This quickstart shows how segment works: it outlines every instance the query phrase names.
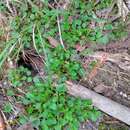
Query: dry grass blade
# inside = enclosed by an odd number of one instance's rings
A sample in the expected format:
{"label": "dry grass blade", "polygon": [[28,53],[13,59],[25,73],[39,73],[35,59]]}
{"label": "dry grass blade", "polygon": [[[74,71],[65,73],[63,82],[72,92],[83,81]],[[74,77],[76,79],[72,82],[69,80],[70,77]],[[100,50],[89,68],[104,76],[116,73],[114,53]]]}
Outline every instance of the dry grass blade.
{"label": "dry grass blade", "polygon": [[65,49],[65,48],[62,38],[61,29],[60,25],[59,16],[57,16],[57,23],[59,32],[60,42],[63,48]]}

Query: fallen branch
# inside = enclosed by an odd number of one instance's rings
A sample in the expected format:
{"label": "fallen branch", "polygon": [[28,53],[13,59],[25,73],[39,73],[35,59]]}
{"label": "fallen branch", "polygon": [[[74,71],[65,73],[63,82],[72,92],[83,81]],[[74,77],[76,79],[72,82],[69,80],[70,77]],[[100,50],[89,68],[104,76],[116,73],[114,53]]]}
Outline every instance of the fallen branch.
{"label": "fallen branch", "polygon": [[87,88],[80,85],[75,84],[71,82],[67,81],[67,89],[69,94],[76,97],[80,97],[84,99],[92,99],[94,106],[101,110],[102,111],[115,118],[129,125],[130,125],[130,109],[125,106],[122,105],[105,97],[100,95],[101,94],[97,94],[97,93],[92,91],[92,90],[87,89]]}

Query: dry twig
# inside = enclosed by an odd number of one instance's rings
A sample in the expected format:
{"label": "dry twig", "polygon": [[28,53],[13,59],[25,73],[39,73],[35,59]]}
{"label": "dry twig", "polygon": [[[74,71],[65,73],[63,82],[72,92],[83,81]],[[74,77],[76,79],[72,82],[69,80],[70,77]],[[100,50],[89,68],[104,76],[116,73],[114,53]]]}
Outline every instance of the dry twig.
{"label": "dry twig", "polygon": [[62,38],[61,29],[60,25],[59,16],[57,16],[57,23],[59,32],[60,42],[63,48],[65,49],[65,48]]}

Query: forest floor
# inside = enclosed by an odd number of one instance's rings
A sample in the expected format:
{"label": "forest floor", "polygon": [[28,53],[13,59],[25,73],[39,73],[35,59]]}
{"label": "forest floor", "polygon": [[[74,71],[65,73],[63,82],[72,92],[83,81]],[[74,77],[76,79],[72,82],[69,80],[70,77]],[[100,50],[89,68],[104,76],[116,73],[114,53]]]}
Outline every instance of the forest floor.
{"label": "forest floor", "polygon": [[122,122],[115,118],[110,116],[103,112],[94,108],[90,100],[83,100],[78,98],[74,98],[66,93],[65,82],[69,80],[82,85],[99,94],[127,107],[130,108],[130,30],[129,3],[122,1],[124,6],[121,6],[120,1],[114,2],[111,0],[96,1],[94,0],[90,1],[78,0],[74,1],[68,0],[57,0],[39,1],[34,0],[16,1],[2,0],[0,3],[0,60],[0,130],[71,130],[130,130],[130,126]]}

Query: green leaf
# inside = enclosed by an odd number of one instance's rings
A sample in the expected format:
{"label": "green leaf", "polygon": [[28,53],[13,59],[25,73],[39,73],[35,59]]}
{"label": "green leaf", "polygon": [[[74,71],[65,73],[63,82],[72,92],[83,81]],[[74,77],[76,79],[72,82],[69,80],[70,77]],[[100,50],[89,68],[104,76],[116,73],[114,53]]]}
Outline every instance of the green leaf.
{"label": "green leaf", "polygon": [[50,129],[47,124],[46,124],[44,120],[42,120],[41,123],[42,130],[50,130]]}
{"label": "green leaf", "polygon": [[73,122],[69,123],[69,130],[78,130],[77,124],[75,125],[76,124],[72,121]]}
{"label": "green leaf", "polygon": [[33,82],[36,83],[36,84],[40,82],[40,80],[38,76],[36,76],[33,78]]}
{"label": "green leaf", "polygon": [[64,30],[68,31],[70,27],[68,22],[65,22],[63,26],[63,30]]}
{"label": "green leaf", "polygon": [[19,87],[22,86],[22,82],[20,81],[15,80],[13,83],[14,88],[15,87]]}
{"label": "green leaf", "polygon": [[83,23],[82,26],[84,28],[88,27],[87,26],[87,23]]}
{"label": "green leaf", "polygon": [[26,95],[26,97],[30,99],[34,99],[35,98],[34,94],[33,94],[30,92],[29,91]]}
{"label": "green leaf", "polygon": [[101,44],[107,44],[109,42],[109,38],[108,35],[105,35],[103,36],[98,39],[97,40],[98,43]]}
{"label": "green leaf", "polygon": [[86,49],[85,49],[81,52],[79,53],[84,56],[90,55],[94,53],[92,49],[88,48]]}
{"label": "green leaf", "polygon": [[9,96],[13,96],[14,95],[14,91],[12,90],[7,90],[7,95]]}
{"label": "green leaf", "polygon": [[69,107],[73,107],[74,105],[74,101],[72,100],[68,100],[67,102]]}
{"label": "green leaf", "polygon": [[83,77],[84,77],[86,73],[84,69],[82,68],[80,68],[79,71],[79,75]]}
{"label": "green leaf", "polygon": [[73,124],[73,130],[78,130],[80,124],[78,120],[75,118],[74,118],[72,122]]}
{"label": "green leaf", "polygon": [[26,105],[30,104],[30,100],[26,99],[27,98],[23,98],[21,99],[23,104]]}
{"label": "green leaf", "polygon": [[82,21],[80,20],[75,20],[75,24],[80,25],[81,25]]}
{"label": "green leaf", "polygon": [[54,126],[54,129],[57,130],[61,130],[62,129],[61,125],[57,124],[59,125]]}
{"label": "green leaf", "polygon": [[10,113],[12,110],[12,105],[10,103],[6,103],[4,106],[4,112]]}
{"label": "green leaf", "polygon": [[27,77],[25,76],[24,75],[21,79],[21,80],[26,81]]}
{"label": "green leaf", "polygon": [[90,119],[95,122],[98,118],[100,116],[100,112],[98,111],[91,111],[87,114],[89,115],[89,119]]}
{"label": "green leaf", "polygon": [[48,118],[45,122],[45,124],[50,125],[48,126],[55,125],[57,124],[57,122],[55,118]]}
{"label": "green leaf", "polygon": [[92,105],[92,100],[88,99],[86,100],[82,100],[82,104],[86,107]]}
{"label": "green leaf", "polygon": [[69,72],[69,73],[71,77],[72,80],[76,80],[78,77],[77,76],[77,72],[76,72],[72,70]]}
{"label": "green leaf", "polygon": [[27,80],[27,82],[32,82],[33,78],[32,80],[32,77],[28,77]]}
{"label": "green leaf", "polygon": [[56,90],[58,93],[62,93],[66,92],[67,88],[66,90],[65,84],[61,84],[57,86],[56,89]]}
{"label": "green leaf", "polygon": [[72,110],[71,112],[70,110],[66,112],[65,115],[65,119],[69,121],[69,122],[72,121],[73,121],[73,117]]}
{"label": "green leaf", "polygon": [[102,32],[98,30],[96,33],[96,39],[98,39],[102,37],[103,36]]}
{"label": "green leaf", "polygon": [[77,115],[77,117],[80,122],[84,122],[85,119],[84,118],[82,115]]}
{"label": "green leaf", "polygon": [[106,25],[105,25],[104,29],[107,30],[112,30],[113,28],[112,24],[108,24]]}
{"label": "green leaf", "polygon": [[65,119],[63,118],[59,120],[59,122],[60,126],[64,126],[69,122]]}
{"label": "green leaf", "polygon": [[32,121],[32,126],[36,128],[39,128],[40,124],[40,119],[36,119]]}
{"label": "green leaf", "polygon": [[27,108],[27,112],[30,114],[32,114],[34,110],[35,109],[31,106]]}
{"label": "green leaf", "polygon": [[42,108],[42,104],[40,103],[36,103],[35,106],[36,109],[40,111]]}
{"label": "green leaf", "polygon": [[19,117],[19,121],[22,125],[23,124],[27,123],[28,120],[26,116],[23,115]]}
{"label": "green leaf", "polygon": [[57,110],[57,106],[56,103],[50,103],[49,108],[53,110]]}
{"label": "green leaf", "polygon": [[51,69],[55,71],[55,69],[56,71],[58,67],[59,68],[61,64],[61,61],[58,59],[53,59],[51,65]]}
{"label": "green leaf", "polygon": [[31,102],[35,102],[37,98],[36,95],[32,94],[34,93],[28,92],[26,95],[26,96]]}
{"label": "green leaf", "polygon": [[31,76],[31,71],[28,71],[26,72],[27,76]]}

